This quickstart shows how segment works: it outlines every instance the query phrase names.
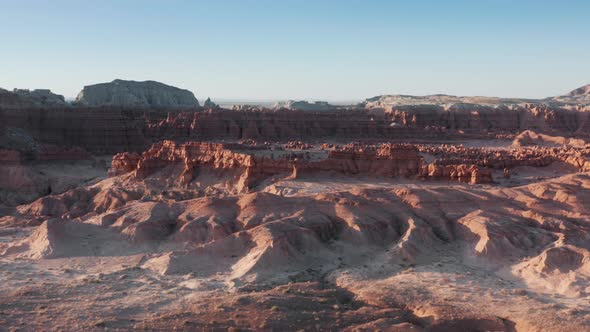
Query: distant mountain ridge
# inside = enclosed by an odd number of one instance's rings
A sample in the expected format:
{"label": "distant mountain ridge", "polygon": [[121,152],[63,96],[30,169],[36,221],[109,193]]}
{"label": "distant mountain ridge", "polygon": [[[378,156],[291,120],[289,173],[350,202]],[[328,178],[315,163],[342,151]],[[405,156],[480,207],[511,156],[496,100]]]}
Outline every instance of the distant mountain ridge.
{"label": "distant mountain ridge", "polygon": [[491,106],[504,106],[528,104],[544,104],[559,107],[569,107],[575,105],[586,107],[590,106],[590,84],[571,91],[568,95],[551,97],[540,99],[516,98],[487,97],[483,96],[457,96],[441,94],[428,95],[424,96],[400,95],[380,95],[367,99],[361,104],[368,108],[374,108],[427,105],[466,107],[470,105]]}
{"label": "distant mountain ridge", "polygon": [[590,95],[590,84],[583,86],[572,91],[567,95],[569,96],[575,96],[586,95]]}

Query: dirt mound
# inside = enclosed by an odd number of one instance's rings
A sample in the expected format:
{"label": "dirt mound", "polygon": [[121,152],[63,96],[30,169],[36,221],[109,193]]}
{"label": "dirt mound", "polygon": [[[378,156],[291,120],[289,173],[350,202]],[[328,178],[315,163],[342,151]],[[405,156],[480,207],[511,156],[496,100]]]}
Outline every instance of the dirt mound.
{"label": "dirt mound", "polygon": [[84,223],[61,219],[49,219],[36,228],[36,230],[26,239],[8,246],[4,253],[6,255],[18,254],[23,257],[28,257],[36,259],[84,256],[103,256],[116,255],[122,252],[130,253],[131,248],[126,240],[121,236],[115,232]]}
{"label": "dirt mound", "polygon": [[513,267],[514,274],[521,276],[525,280],[527,284],[544,292],[560,294],[572,298],[584,297],[590,295],[590,289],[588,285],[590,282],[590,253],[587,249],[569,245],[558,246],[558,245],[544,250],[541,254]]}
{"label": "dirt mound", "polygon": [[552,136],[544,134],[537,133],[530,130],[526,130],[517,136],[513,142],[513,146],[528,146],[532,145],[537,146],[547,146],[554,147],[566,145],[574,147],[584,147],[587,143],[581,139],[569,138],[561,136]]}

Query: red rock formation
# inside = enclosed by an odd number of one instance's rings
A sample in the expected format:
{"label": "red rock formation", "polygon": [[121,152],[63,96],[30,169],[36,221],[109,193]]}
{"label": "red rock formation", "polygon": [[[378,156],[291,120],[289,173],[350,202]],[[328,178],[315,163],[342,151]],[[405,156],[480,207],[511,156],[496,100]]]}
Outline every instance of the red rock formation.
{"label": "red rock formation", "polygon": [[164,141],[155,144],[140,156],[132,153],[120,153],[114,157],[109,174],[113,176],[133,172],[134,178],[143,179],[170,165],[182,165],[182,170],[177,181],[183,185],[189,184],[202,167],[221,172],[227,170],[235,170],[238,178],[235,183],[239,191],[246,191],[259,181],[274,174],[291,174],[292,179],[302,175],[324,171],[331,171],[347,174],[362,174],[372,176],[395,177],[410,177],[417,176],[424,179],[446,179],[468,183],[492,183],[491,172],[485,168],[467,164],[441,166],[432,164],[426,165],[415,147],[411,145],[387,144],[376,147],[359,148],[352,146],[330,151],[325,159],[315,160],[304,157],[295,157],[291,154],[286,157],[275,159],[266,155],[259,155],[249,152],[241,152],[239,145],[198,142],[178,143],[171,141]]}
{"label": "red rock formation", "polygon": [[534,129],[546,133],[557,133],[565,137],[575,133],[587,137],[590,124],[590,112],[582,112],[550,107],[546,105],[531,104],[512,108],[504,106],[493,107],[470,105],[445,109],[439,106],[408,106],[398,107],[387,113],[370,110],[354,110],[317,112],[253,110],[233,111],[224,109],[184,112],[133,108],[125,109],[113,107],[89,108],[80,107],[28,108],[0,109],[0,127],[4,126],[24,129],[40,142],[64,146],[79,146],[93,153],[114,153],[124,151],[143,151],[151,143],[166,139],[189,141],[224,139],[289,140],[307,140],[324,137],[354,139],[440,139],[493,137],[498,134],[520,132],[527,129]]}
{"label": "red rock formation", "polygon": [[407,105],[390,107],[385,114],[393,122],[407,126],[419,127],[423,128],[429,126],[447,128],[453,130],[474,131],[507,131],[512,132],[533,129],[548,133],[552,132],[570,134],[576,132],[581,135],[589,135],[582,130],[590,117],[590,113],[549,106],[544,104],[533,104],[489,106],[457,104],[447,108],[439,105]]}
{"label": "red rock formation", "polygon": [[40,187],[40,184],[36,183],[35,178],[36,174],[35,174],[25,166],[25,158],[23,154],[18,151],[12,150],[0,150],[0,203],[12,203],[15,201],[19,201],[13,198],[13,192],[23,196],[27,196],[29,202],[30,201],[38,197],[34,194],[45,189]]}
{"label": "red rock formation", "polygon": [[132,171],[136,169],[140,158],[139,154],[133,152],[131,153],[120,153],[114,156],[112,160],[112,166],[108,174],[110,176],[115,176],[127,173]]}
{"label": "red rock formation", "polygon": [[[130,111],[113,108],[95,109],[63,107],[59,108],[36,108],[14,109],[0,109],[0,127],[6,127],[19,128],[26,131],[38,142],[45,144],[56,145],[61,148],[70,147],[80,147],[94,154],[105,154],[126,151],[143,151],[147,145],[143,132],[145,125],[145,120],[141,111]],[[1,135],[4,128],[0,128]]]}
{"label": "red rock formation", "polygon": [[[38,147],[37,151],[29,151],[23,152],[15,150],[0,149],[0,203],[11,205],[26,203],[53,192],[62,192],[87,180],[93,176],[89,174],[76,174],[68,175],[52,171],[48,175],[43,167],[54,162],[65,161],[78,161],[91,159],[90,155],[84,150],[80,148],[64,148],[48,145],[43,145]],[[93,173],[86,168],[84,173]]]}
{"label": "red rock formation", "polygon": [[559,148],[537,147],[530,147],[514,149],[468,148],[463,146],[447,145],[443,144],[438,146],[426,145],[417,145],[418,149],[422,152],[430,154],[436,157],[435,164],[442,165],[474,164],[483,167],[498,169],[511,168],[519,166],[545,167],[556,161],[562,161],[574,165],[582,171],[587,167],[585,165],[588,159],[584,156],[586,152],[590,147],[578,148],[565,146]]}
{"label": "red rock formation", "polygon": [[464,164],[456,165],[439,165],[431,163],[423,166],[420,170],[418,177],[422,179],[445,180],[458,181],[463,183],[478,184],[491,183],[493,180],[490,170],[473,164],[469,165]]}
{"label": "red rock formation", "polygon": [[237,169],[241,171],[240,187],[249,187],[255,182],[269,175],[284,173],[292,173],[296,176],[302,173],[321,171],[333,171],[351,174],[369,174],[381,176],[408,176],[416,174],[422,161],[416,150],[410,146],[399,146],[387,145],[375,150],[356,150],[330,151],[326,159],[317,161],[288,158],[274,159],[270,157],[234,151],[229,149],[237,146],[200,142],[178,143],[170,141],[165,141],[155,144],[139,158],[135,154],[125,153],[118,154],[114,157],[110,174],[117,175],[132,171],[137,178],[144,178],[170,163],[183,165],[180,182],[184,184],[189,183],[200,167],[208,167],[215,170]]}

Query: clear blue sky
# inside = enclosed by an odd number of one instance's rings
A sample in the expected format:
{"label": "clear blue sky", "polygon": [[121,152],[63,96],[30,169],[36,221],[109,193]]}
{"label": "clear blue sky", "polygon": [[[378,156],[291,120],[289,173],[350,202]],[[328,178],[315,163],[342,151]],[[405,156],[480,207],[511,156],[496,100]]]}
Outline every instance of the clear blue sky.
{"label": "clear blue sky", "polygon": [[187,1],[115,0],[86,1],[76,0],[0,0],[0,24],[3,31],[0,52],[0,88],[47,88],[71,98],[85,85],[112,80],[116,78],[140,80],[152,79],[192,90],[198,98],[271,99],[316,99],[339,100],[360,99],[386,93],[418,94],[445,93],[449,94],[539,97],[561,94],[590,82],[590,1],[498,0],[433,1],[357,0],[234,0]]}

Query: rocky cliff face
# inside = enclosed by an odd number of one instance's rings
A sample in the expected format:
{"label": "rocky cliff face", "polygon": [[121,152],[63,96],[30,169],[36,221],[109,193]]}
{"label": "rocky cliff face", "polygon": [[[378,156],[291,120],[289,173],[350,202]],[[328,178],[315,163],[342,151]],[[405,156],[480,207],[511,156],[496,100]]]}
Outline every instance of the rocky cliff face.
{"label": "rocky cliff face", "polygon": [[11,149],[0,149],[0,205],[16,205],[30,202],[40,197],[53,193],[60,193],[80,185],[91,179],[101,176],[105,172],[104,168],[97,164],[87,152],[79,148],[62,148],[57,146],[41,145],[34,151],[28,151],[24,153],[20,151]]}
{"label": "rocky cliff face", "polygon": [[282,174],[293,179],[307,175],[312,175],[324,172],[333,172],[350,175],[358,175],[396,178],[401,177],[439,180],[443,179],[471,183],[488,183],[493,181],[490,171],[473,164],[449,165],[442,167],[426,164],[413,145],[387,144],[376,147],[368,147],[364,148],[350,147],[329,151],[326,158],[315,160],[302,153],[292,153],[275,158],[272,153],[263,155],[240,151],[240,145],[230,144],[229,145],[201,142],[178,143],[171,141],[164,141],[155,144],[140,156],[133,153],[121,153],[114,156],[109,175],[116,176],[131,172],[134,178],[142,180],[165,169],[176,169],[176,184],[189,187],[192,183],[201,183],[198,177],[202,172],[225,176],[230,193],[242,193],[247,192],[258,183],[271,176]]}
{"label": "rocky cliff face", "polygon": [[[590,155],[590,145],[563,145],[556,147],[538,146],[534,145],[526,147],[512,143],[517,149],[493,148],[489,148],[483,149],[452,145],[444,145],[436,146],[420,144],[416,145],[419,151],[435,157],[433,165],[438,166],[450,166],[463,164],[480,166],[486,169],[507,169],[524,166],[537,167],[545,167],[550,165],[555,162],[563,162],[572,165],[581,172],[590,171],[590,160],[586,157]],[[516,139],[515,142],[520,142],[520,139]],[[530,133],[524,132],[525,135]]]}
{"label": "rocky cliff face", "polygon": [[560,109],[528,107],[515,110],[505,109],[457,109],[447,111],[434,106],[399,108],[391,112],[375,115],[369,111],[324,111],[320,112],[290,111],[286,112],[211,110],[203,112],[158,112],[150,109],[134,108],[130,109],[113,107],[89,108],[50,108],[0,109],[0,137],[6,128],[19,128],[27,132],[38,141],[55,145],[80,146],[93,153],[114,153],[124,151],[144,151],[151,143],[167,139],[193,141],[224,139],[288,140],[297,139],[308,140],[329,137],[351,140],[358,139],[419,139],[488,138],[499,132],[517,134],[530,128],[536,132],[568,137],[574,135],[587,139],[590,128],[590,112],[579,112]]}
{"label": "rocky cliff face", "polygon": [[235,140],[242,139],[271,140],[309,140],[330,137],[350,140],[361,139],[436,139],[440,140],[490,138],[499,133],[517,134],[528,129],[555,136],[590,138],[590,113],[536,105],[531,105],[514,108],[503,107],[493,108],[482,106],[450,108],[446,110],[440,106],[432,105],[398,107],[388,112],[368,110],[326,111],[317,112],[303,111],[234,111],[221,109],[193,112],[164,112],[148,108],[133,108],[111,107],[10,108],[0,109],[0,137],[7,128],[20,128],[40,142],[58,145],[79,146],[95,154],[128,151],[144,151],[151,143],[168,139],[173,140],[196,141],[223,139]]}
{"label": "rocky cliff face", "polygon": [[0,143],[2,143],[2,135],[17,130],[22,133],[38,142],[66,147],[79,146],[94,154],[108,154],[123,151],[143,151],[148,145],[145,141],[144,135],[142,131],[145,127],[144,113],[138,110],[133,111],[116,108],[100,108],[102,109],[61,107],[54,108],[0,109]]}
{"label": "rocky cliff face", "polygon": [[439,105],[390,105],[382,107],[369,108],[369,112],[375,113],[379,111],[383,112],[385,118],[398,125],[413,127],[436,127],[446,130],[457,130],[482,132],[487,131],[497,131],[518,132],[530,129],[547,133],[587,135],[587,129],[590,124],[590,112],[584,112],[541,104],[503,105],[492,106],[467,104]]}
{"label": "rocky cliff face", "polygon": [[22,89],[15,89],[11,91],[0,89],[0,107],[40,107],[59,106],[63,106],[66,104],[63,96],[52,93],[49,89],[38,89],[34,90]]}
{"label": "rocky cliff face", "polygon": [[166,107],[198,107],[199,104],[192,92],[154,81],[147,81],[141,82],[120,80],[118,79],[108,83],[104,83],[85,86],[83,90],[77,96],[76,101],[82,105],[95,106],[103,106],[107,105],[114,106]]}
{"label": "rocky cliff face", "polygon": [[361,110],[310,112],[312,111],[267,111],[263,110],[247,111],[234,111],[222,109],[211,111],[187,113],[171,113],[165,118],[154,117],[148,120],[146,133],[153,141],[164,139],[193,140],[224,139],[244,139],[277,140],[308,139],[326,137],[334,137],[351,139],[364,138],[446,138],[450,133],[431,131],[426,131],[422,128],[407,126],[394,128],[390,126],[390,120],[386,118],[379,118]]}
{"label": "rocky cliff face", "polygon": [[216,109],[220,107],[209,98],[207,98],[204,103],[203,106],[204,108],[209,109]]}

